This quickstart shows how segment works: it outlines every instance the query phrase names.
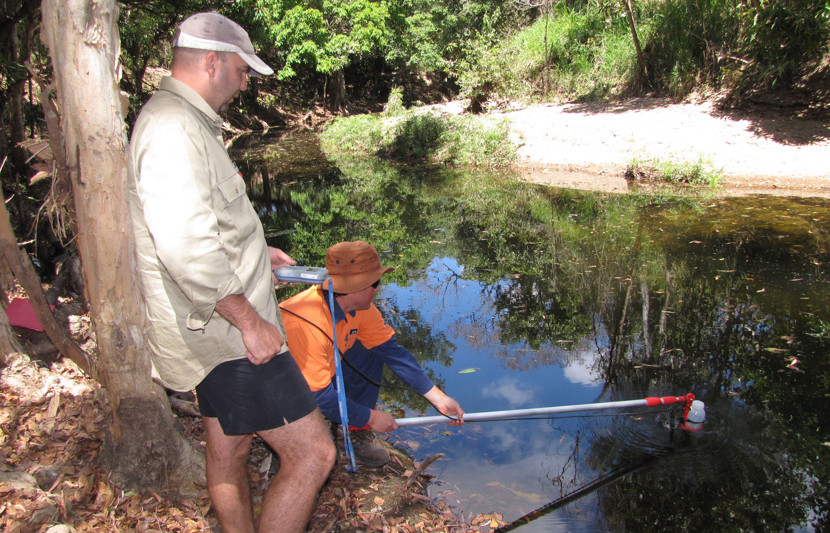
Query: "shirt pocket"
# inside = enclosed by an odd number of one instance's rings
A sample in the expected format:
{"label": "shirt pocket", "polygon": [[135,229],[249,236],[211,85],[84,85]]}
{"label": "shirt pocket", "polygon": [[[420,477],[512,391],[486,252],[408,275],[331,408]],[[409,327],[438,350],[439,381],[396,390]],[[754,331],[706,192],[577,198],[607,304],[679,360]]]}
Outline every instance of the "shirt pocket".
{"label": "shirt pocket", "polygon": [[245,182],[238,171],[224,178],[218,183],[218,188],[224,199],[227,204],[230,204],[242,197],[246,192]]}
{"label": "shirt pocket", "polygon": [[237,170],[233,168],[226,176],[218,181],[217,186],[219,193],[214,201],[218,202],[216,213],[222,244],[231,261],[233,269],[237,269],[244,253],[256,236],[261,225],[247,197],[245,182]]}

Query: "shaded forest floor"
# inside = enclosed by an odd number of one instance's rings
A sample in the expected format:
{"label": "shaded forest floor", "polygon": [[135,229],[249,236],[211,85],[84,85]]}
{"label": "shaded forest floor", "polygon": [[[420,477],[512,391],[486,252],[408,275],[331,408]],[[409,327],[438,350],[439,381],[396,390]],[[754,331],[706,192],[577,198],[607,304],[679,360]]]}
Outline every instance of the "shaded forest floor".
{"label": "shaded forest floor", "polygon": [[[206,492],[187,497],[168,494],[124,492],[112,484],[98,463],[98,456],[106,441],[109,413],[106,396],[98,383],[89,379],[72,363],[62,359],[34,359],[15,353],[0,370],[0,432],[0,530],[8,533],[123,532],[221,532]],[[425,494],[429,478],[410,457],[389,445],[392,461],[382,468],[358,467],[356,474],[347,471],[341,443],[338,461],[318,499],[307,530],[315,533],[372,531],[405,532],[437,531],[486,532],[501,523],[499,515],[480,515],[464,525],[453,512],[434,503]],[[255,439],[248,467],[256,512],[265,491],[279,463],[260,440]],[[200,419],[187,411],[175,410],[181,430],[193,441],[201,444],[203,433]]]}

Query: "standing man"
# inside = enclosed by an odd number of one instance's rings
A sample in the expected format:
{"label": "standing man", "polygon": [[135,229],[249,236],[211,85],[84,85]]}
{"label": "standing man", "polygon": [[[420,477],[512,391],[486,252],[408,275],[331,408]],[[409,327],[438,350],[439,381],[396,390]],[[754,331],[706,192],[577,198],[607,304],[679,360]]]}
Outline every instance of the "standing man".
{"label": "standing man", "polygon": [[333,466],[336,452],[325,422],[300,371],[287,350],[271,274],[272,268],[295,263],[286,253],[266,245],[262,226],[246,195],[245,183],[223,145],[220,114],[246,85],[248,75],[269,75],[273,72],[255,53],[245,29],[217,13],[199,13],[184,20],[174,37],[172,75],[163,79],[159,90],[143,108],[135,124],[130,145],[131,162],[128,193],[138,264],[148,319],[154,374],[169,389],[187,391],[195,387],[205,428],[208,491],[224,533],[255,532],[246,465],[254,432],[280,456],[280,468],[264,497],[258,531],[304,531],[317,494]]}
{"label": "standing man", "polygon": [[[373,303],[382,275],[394,269],[382,267],[377,251],[371,244],[361,241],[338,243],[327,250],[326,265],[333,287],[338,348],[346,364],[342,365],[349,424],[358,430],[352,434],[356,458],[365,465],[378,467],[389,461],[388,451],[376,441],[374,432],[388,432],[398,428],[391,414],[376,409],[384,365],[388,365],[405,383],[428,400],[441,413],[453,419],[450,424],[463,425],[463,411],[457,402],[432,383],[413,355],[397,343],[394,330],[385,323],[379,311]],[[335,423],[340,423],[335,378],[334,348],[331,336],[333,329],[328,296],[329,284],[328,280],[320,286],[314,286],[281,303],[290,350],[304,375],[324,416]]]}

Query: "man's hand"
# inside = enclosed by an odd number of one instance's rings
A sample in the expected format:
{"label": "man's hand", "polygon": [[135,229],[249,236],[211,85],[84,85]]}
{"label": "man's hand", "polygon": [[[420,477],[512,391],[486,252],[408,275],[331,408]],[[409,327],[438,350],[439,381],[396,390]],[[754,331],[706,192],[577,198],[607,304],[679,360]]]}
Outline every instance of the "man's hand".
{"label": "man's hand", "polygon": [[260,319],[258,325],[253,328],[242,330],[242,338],[247,350],[246,355],[249,360],[256,365],[264,364],[274,357],[282,348],[285,341],[283,336],[275,325],[269,323],[264,320]]}
{"label": "man's hand", "polygon": [[288,254],[277,248],[270,247],[268,248],[272,271],[278,268],[285,266],[291,266],[296,265],[297,262],[291,258]]}
{"label": "man's hand", "polygon": [[463,425],[463,418],[464,412],[456,400],[448,396],[436,386],[423,395],[440,413],[453,419],[448,423],[451,425]]}
{"label": "man's hand", "polygon": [[297,262],[291,258],[288,254],[279,249],[271,247],[268,248],[271,265],[272,279],[274,284],[286,285],[289,284],[279,280],[273,275],[273,271],[284,266],[294,266]]}
{"label": "man's hand", "polygon": [[390,414],[379,410],[371,410],[368,424],[371,428],[373,430],[378,433],[385,433],[397,429],[398,425]]}
{"label": "man's hand", "polygon": [[283,336],[275,325],[268,322],[261,318],[244,295],[240,294],[232,294],[217,302],[215,308],[218,313],[240,330],[246,349],[246,356],[255,365],[264,364],[274,357],[282,348],[285,341]]}

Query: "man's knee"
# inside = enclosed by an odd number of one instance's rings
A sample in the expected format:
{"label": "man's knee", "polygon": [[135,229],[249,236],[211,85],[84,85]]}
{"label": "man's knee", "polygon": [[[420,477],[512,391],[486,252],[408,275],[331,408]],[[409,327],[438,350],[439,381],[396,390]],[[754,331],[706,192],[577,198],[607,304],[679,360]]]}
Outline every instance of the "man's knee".
{"label": "man's knee", "polygon": [[327,473],[333,468],[336,458],[336,448],[329,427],[329,423],[323,416],[317,416],[321,427],[315,433],[313,437],[306,441],[304,448],[303,458],[309,462],[308,466],[319,468]]}
{"label": "man's knee", "polygon": [[324,419],[318,409],[305,417],[280,428],[259,434],[274,450],[280,457],[281,463],[289,468],[295,466],[301,469],[323,471],[327,474],[333,466],[336,456],[336,449],[329,428],[329,423]]}
{"label": "man's knee", "polygon": [[321,449],[318,453],[320,468],[327,473],[331,471],[335,463],[337,450],[332,439],[327,438],[320,441]]}
{"label": "man's knee", "polygon": [[218,463],[222,465],[232,465],[236,463],[242,463],[246,462],[250,451],[251,441],[251,435],[226,435],[215,418],[203,418],[204,422],[206,445],[206,453],[208,462]]}

